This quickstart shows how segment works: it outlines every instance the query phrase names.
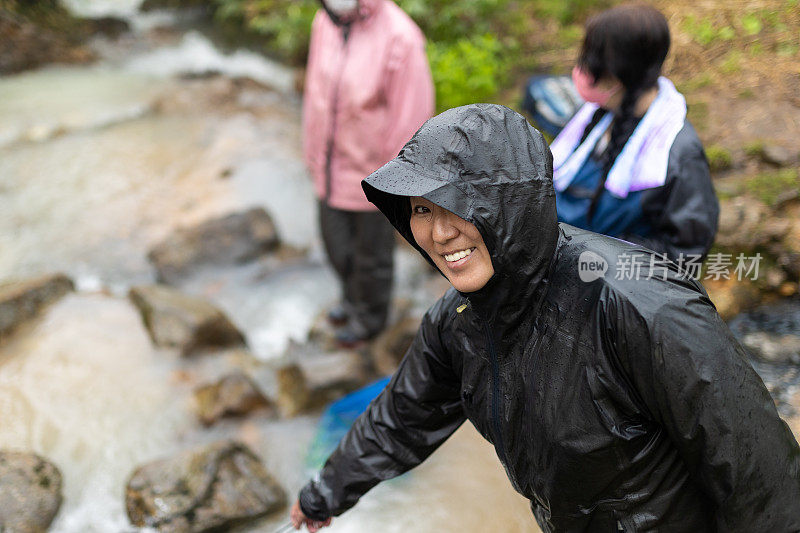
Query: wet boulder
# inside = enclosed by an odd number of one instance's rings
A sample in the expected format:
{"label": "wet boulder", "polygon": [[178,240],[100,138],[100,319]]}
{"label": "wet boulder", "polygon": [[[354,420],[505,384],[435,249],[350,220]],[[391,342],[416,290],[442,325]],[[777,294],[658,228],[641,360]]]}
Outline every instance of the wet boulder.
{"label": "wet boulder", "polygon": [[19,533],[45,533],[59,510],[62,500],[61,490],[62,484],[62,476],[56,466],[39,456],[31,453],[0,451],[0,531]]}
{"label": "wet boulder", "polygon": [[776,363],[789,363],[800,364],[800,335],[796,334],[781,334],[762,331],[757,331],[743,336],[742,340],[742,344],[761,359],[767,362]]}
{"label": "wet boulder", "polygon": [[242,416],[259,409],[274,412],[274,407],[271,401],[265,397],[253,380],[243,373],[237,372],[225,376],[215,383],[202,386],[196,389],[194,393],[198,416],[203,424],[208,426],[213,424],[223,417],[234,416]]}
{"label": "wet boulder", "polygon": [[759,150],[759,157],[764,162],[779,167],[789,167],[797,161],[797,152],[790,150],[783,146],[775,144],[766,144]]}
{"label": "wet boulder", "polygon": [[369,383],[375,376],[371,369],[367,356],[363,351],[347,350],[326,350],[316,343],[296,343],[292,342],[283,357],[292,362],[275,371],[278,388],[276,401],[283,416],[290,417],[305,411],[320,408]]}
{"label": "wet boulder", "polygon": [[417,318],[408,317],[393,325],[378,336],[372,344],[371,352],[376,371],[381,375],[388,375],[395,371],[416,336],[421,320]]}
{"label": "wet boulder", "polygon": [[148,258],[156,268],[159,281],[166,283],[173,283],[194,269],[206,265],[224,265],[241,263],[255,259],[276,249],[280,245],[274,223],[268,213],[261,208],[254,208],[242,213],[236,213],[204,222],[194,227],[180,229],[149,251]]}
{"label": "wet boulder", "polygon": [[59,299],[68,293],[74,290],[73,282],[63,274],[51,274],[26,279],[0,283],[0,336],[4,336],[22,323],[36,316],[43,308]]}
{"label": "wet boulder", "polygon": [[730,321],[729,325],[732,331],[751,354],[760,360],[768,363],[791,364],[800,364],[800,302],[794,299],[789,299],[784,301],[772,302],[742,314]]}
{"label": "wet boulder", "polygon": [[95,56],[87,47],[80,45],[76,37],[85,33],[80,23],[65,10],[59,6],[48,7],[50,27],[14,14],[11,9],[6,9],[7,3],[2,3],[3,7],[0,11],[0,69],[0,75],[11,74],[35,68],[51,62],[68,63],[81,63],[93,60]]}
{"label": "wet boulder", "polygon": [[280,410],[281,415],[285,417],[293,417],[309,408],[312,404],[311,399],[311,392],[308,386],[306,378],[301,368],[295,364],[290,364],[276,370],[276,377],[278,385],[278,391],[276,401]]}
{"label": "wet boulder", "polygon": [[365,358],[361,352],[350,350],[339,350],[331,352],[319,351],[302,359],[299,363],[312,396],[320,399],[312,402],[316,404],[338,398],[365,385],[372,377]]}
{"label": "wet boulder", "polygon": [[185,294],[172,288],[161,285],[136,286],[129,291],[129,298],[139,310],[153,343],[159,347],[178,348],[184,356],[196,352],[210,349],[245,345],[244,336],[224,314],[207,300]]}
{"label": "wet boulder", "polygon": [[112,38],[117,38],[121,35],[130,31],[131,28],[129,23],[125,20],[120,18],[106,16],[108,17],[102,17],[87,19],[85,23],[89,32],[93,34],[100,34]]}
{"label": "wet boulder", "polygon": [[741,250],[751,250],[757,246],[763,245],[770,241],[774,236],[771,232],[787,228],[766,228],[771,231],[766,231],[762,227],[764,221],[770,219],[769,210],[766,205],[755,199],[743,197],[739,197],[720,202],[720,212],[718,230],[715,243],[723,247]]}
{"label": "wet boulder", "polygon": [[247,523],[283,508],[287,500],[286,493],[269,473],[259,458],[243,444],[233,441],[222,441],[180,453],[173,457],[152,462],[137,468],[133,473],[126,487],[126,510],[131,523],[139,527],[150,527],[164,533],[220,531]]}
{"label": "wet boulder", "polygon": [[706,280],[701,281],[710,299],[723,319],[728,320],[742,312],[755,307],[761,302],[762,294],[758,288],[752,281],[745,279],[741,281],[734,277],[730,279]]}
{"label": "wet boulder", "polygon": [[197,7],[203,7],[210,10],[207,0],[145,0],[140,7],[140,11],[145,12],[161,9],[175,9]]}

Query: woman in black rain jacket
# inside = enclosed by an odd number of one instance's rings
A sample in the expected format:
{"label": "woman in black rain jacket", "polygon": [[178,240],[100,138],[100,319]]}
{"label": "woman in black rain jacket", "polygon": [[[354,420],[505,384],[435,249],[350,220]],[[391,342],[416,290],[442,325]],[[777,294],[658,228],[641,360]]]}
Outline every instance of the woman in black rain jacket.
{"label": "woman in black rain jacket", "polygon": [[[497,105],[478,104],[452,109],[426,122],[397,157],[363,181],[366,194],[410,242],[455,285],[426,313],[417,336],[389,385],[359,418],[317,476],[302,489],[293,513],[295,525],[308,524],[312,531],[353,506],[367,490],[420,464],[468,418],[485,438],[492,442],[514,488],[530,500],[536,520],[543,531],[800,532],[800,449],[788,426],[779,418],[769,394],[698,282],[643,247],[557,223],[550,153],[540,134],[515,112]],[[490,256],[490,278],[479,287],[464,275],[463,264],[484,259],[481,254]],[[475,238],[471,258],[456,250]],[[416,222],[432,231],[426,235],[411,232]],[[633,256],[641,258],[636,269],[628,269]]]}

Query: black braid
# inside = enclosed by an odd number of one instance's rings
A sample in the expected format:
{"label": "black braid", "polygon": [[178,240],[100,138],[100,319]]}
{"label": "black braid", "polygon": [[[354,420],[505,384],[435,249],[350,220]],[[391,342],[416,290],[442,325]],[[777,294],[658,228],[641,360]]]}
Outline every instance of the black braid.
{"label": "black braid", "polygon": [[585,142],[591,132],[596,126],[600,121],[607,111],[599,107],[593,115],[590,121],[585,128],[578,145],[579,146]]}
{"label": "black braid", "polygon": [[610,170],[641,119],[635,113],[637,103],[644,90],[641,86],[628,89],[623,97],[619,110],[612,123],[609,143],[601,158],[602,168],[602,175],[591,201],[587,214],[587,220],[591,222]]}

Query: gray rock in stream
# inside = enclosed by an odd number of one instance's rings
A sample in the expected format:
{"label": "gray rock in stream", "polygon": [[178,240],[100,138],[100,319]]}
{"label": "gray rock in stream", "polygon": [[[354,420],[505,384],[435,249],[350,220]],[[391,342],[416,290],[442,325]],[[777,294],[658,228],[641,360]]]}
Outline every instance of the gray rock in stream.
{"label": "gray rock in stream", "polygon": [[796,334],[779,334],[760,331],[747,334],[742,338],[742,344],[763,360],[772,363],[787,363],[800,364],[800,335]]}
{"label": "gray rock in stream", "polygon": [[760,158],[765,162],[772,165],[780,167],[789,167],[797,161],[797,153],[790,150],[782,146],[773,144],[767,144],[760,150]]}
{"label": "gray rock in stream", "polygon": [[278,387],[275,400],[282,417],[292,417],[307,411],[318,409],[364,386],[376,377],[370,368],[367,354],[362,351],[348,350],[327,351],[315,343],[306,343],[300,344],[292,342],[287,348],[283,358],[291,362],[276,369],[275,374]]}
{"label": "gray rock in stream", "polygon": [[213,424],[223,417],[245,415],[259,409],[275,412],[275,408],[273,404],[261,391],[253,380],[242,372],[236,372],[225,376],[215,383],[201,386],[194,390],[194,395],[198,416],[203,424],[208,426]]}
{"label": "gray rock in stream", "polygon": [[0,451],[0,531],[11,533],[45,533],[59,510],[62,500],[61,490],[62,484],[62,476],[56,466],[35,454],[18,452]]}
{"label": "gray rock in stream", "polygon": [[154,528],[163,533],[188,533],[225,530],[251,521],[283,508],[287,501],[286,493],[267,471],[258,457],[243,444],[232,441],[222,441],[183,452],[171,458],[156,461],[140,467],[134,471],[126,487],[126,509],[129,518],[134,526]]}
{"label": "gray rock in stream", "polygon": [[34,317],[46,306],[74,290],[73,282],[63,274],[50,274],[22,280],[10,281],[0,283],[0,337],[4,336],[24,322]]}
{"label": "gray rock in stream", "polygon": [[132,287],[129,293],[129,298],[139,310],[151,338],[157,346],[179,349],[183,355],[189,355],[195,352],[208,349],[245,345],[244,336],[228,318],[220,310],[204,299],[188,295],[166,286],[158,285]]}
{"label": "gray rock in stream", "polygon": [[242,263],[259,257],[276,249],[280,245],[274,223],[268,213],[261,208],[254,208],[245,212],[232,214],[216,219],[209,220],[194,227],[179,229],[173,234],[150,251],[148,257],[156,269],[159,281],[171,284],[176,282],[195,268],[205,265],[222,265]]}
{"label": "gray rock in stream", "polygon": [[396,371],[403,357],[411,345],[419,330],[421,319],[414,317],[407,317],[392,325],[378,336],[371,345],[370,350],[375,368],[379,375],[389,375]]}

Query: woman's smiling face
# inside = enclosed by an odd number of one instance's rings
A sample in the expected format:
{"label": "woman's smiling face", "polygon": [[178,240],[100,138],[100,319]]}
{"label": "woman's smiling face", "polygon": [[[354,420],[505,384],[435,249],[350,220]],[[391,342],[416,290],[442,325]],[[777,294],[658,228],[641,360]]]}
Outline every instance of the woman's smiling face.
{"label": "woman's smiling face", "polygon": [[416,243],[427,253],[434,263],[447,278],[456,290],[467,293],[476,291],[484,287],[494,273],[490,255],[481,235],[475,226],[451,212],[421,197],[410,197],[411,208],[410,227]]}

